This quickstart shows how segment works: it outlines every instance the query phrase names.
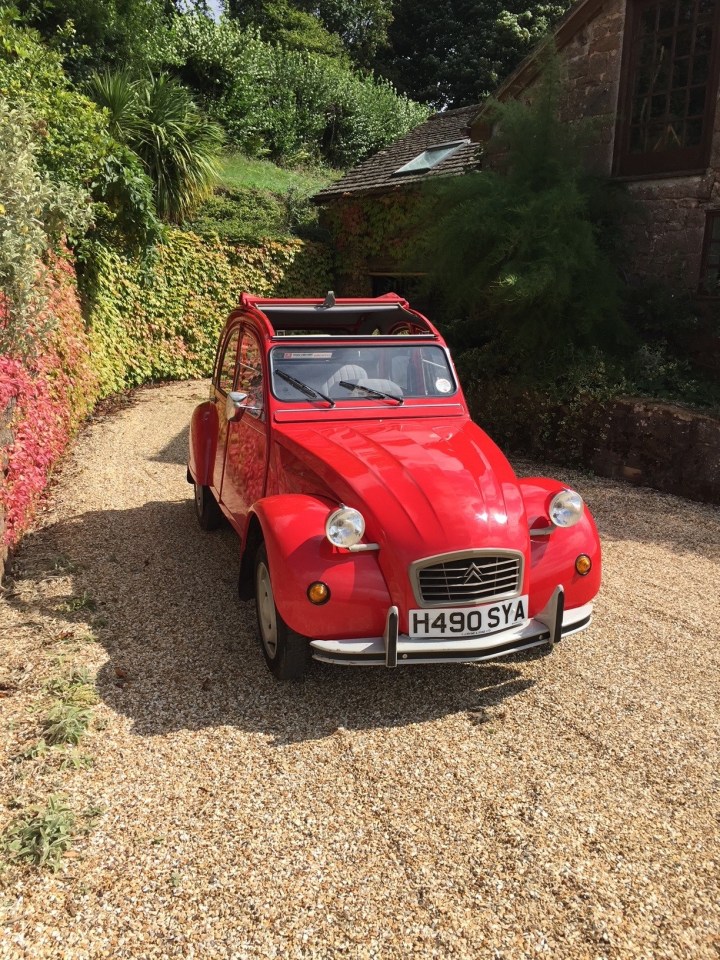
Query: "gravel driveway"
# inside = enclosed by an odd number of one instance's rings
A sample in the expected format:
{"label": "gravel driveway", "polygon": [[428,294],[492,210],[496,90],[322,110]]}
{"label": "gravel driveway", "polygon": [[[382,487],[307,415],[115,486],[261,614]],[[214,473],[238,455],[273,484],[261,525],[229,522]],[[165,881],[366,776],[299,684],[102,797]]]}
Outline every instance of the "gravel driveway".
{"label": "gravel driveway", "polygon": [[[590,631],[563,641],[550,658],[536,655],[488,664],[366,671],[315,665],[302,685],[280,685],[267,672],[254,633],[254,613],[236,600],[237,543],[230,529],[204,535],[197,527],[184,469],[187,419],[207,389],[192,382],[140,391],[130,405],[96,420],[84,433],[63,469],[42,524],[25,542],[0,605],[0,679],[11,695],[2,699],[0,830],[22,805],[56,792],[89,824],[58,873],[10,865],[0,876],[0,957],[74,958],[528,958],[717,958],[720,954],[720,768],[718,751],[720,518],[717,508],[556,470],[584,493],[598,521],[605,552],[605,581]],[[38,735],[37,719],[48,677],[83,664],[96,674],[100,700],[81,750],[95,761],[88,769],[17,758]]]}

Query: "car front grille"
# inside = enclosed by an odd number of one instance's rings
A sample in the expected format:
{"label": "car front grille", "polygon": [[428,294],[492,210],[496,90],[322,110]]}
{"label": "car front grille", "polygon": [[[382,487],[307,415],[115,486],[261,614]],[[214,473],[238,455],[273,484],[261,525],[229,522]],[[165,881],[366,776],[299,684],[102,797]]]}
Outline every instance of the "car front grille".
{"label": "car front grille", "polygon": [[455,555],[447,555],[438,562],[438,558],[433,558],[425,563],[421,561],[413,566],[417,599],[425,605],[431,606],[484,603],[516,595],[522,587],[522,558],[518,553],[464,553]]}

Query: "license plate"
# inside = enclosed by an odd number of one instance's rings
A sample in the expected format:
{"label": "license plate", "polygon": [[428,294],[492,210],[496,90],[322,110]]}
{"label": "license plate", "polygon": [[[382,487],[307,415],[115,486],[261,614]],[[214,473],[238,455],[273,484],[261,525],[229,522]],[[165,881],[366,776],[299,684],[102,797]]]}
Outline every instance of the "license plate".
{"label": "license plate", "polygon": [[527,619],[528,597],[524,596],[507,601],[470,607],[419,609],[409,610],[409,635],[413,638],[454,638],[480,636],[521,625]]}

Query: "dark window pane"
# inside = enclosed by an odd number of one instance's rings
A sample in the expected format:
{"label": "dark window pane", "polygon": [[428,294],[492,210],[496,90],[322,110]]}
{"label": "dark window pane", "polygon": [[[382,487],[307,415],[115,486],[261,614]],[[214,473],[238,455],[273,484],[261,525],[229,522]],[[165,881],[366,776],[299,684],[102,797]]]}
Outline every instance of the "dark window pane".
{"label": "dark window pane", "polygon": [[698,5],[698,19],[701,23],[703,21],[712,20],[717,0],[699,0]]}
{"label": "dark window pane", "polygon": [[679,57],[688,56],[690,53],[690,46],[691,34],[689,30],[680,30],[676,35],[675,57]]}
{"label": "dark window pane", "polygon": [[705,26],[700,28],[696,31],[695,44],[695,48],[694,52],[696,56],[701,54],[710,52],[712,44],[712,28],[709,26]]}
{"label": "dark window pane", "polygon": [[706,88],[704,86],[690,88],[689,102],[688,107],[688,115],[692,117],[700,115],[701,117],[704,112]]}
{"label": "dark window pane", "polygon": [[675,24],[677,6],[675,0],[666,0],[660,5],[659,28],[661,30],[671,29]]}
{"label": "dark window pane", "polygon": [[674,61],[673,70],[673,77],[672,84],[674,88],[684,87],[688,84],[689,68],[689,59],[682,59]]}
{"label": "dark window pane", "polygon": [[672,93],[670,100],[670,116],[675,119],[682,119],[686,113],[686,90],[680,90]]}
{"label": "dark window pane", "polygon": [[664,95],[657,95],[652,97],[651,106],[651,118],[657,118],[665,116],[667,112],[667,97]]}
{"label": "dark window pane", "polygon": [[702,130],[703,124],[701,119],[694,119],[686,122],[685,127],[685,146],[698,146],[702,141]]}
{"label": "dark window pane", "polygon": [[630,151],[634,153],[643,152],[645,151],[644,137],[642,130],[639,126],[634,126],[630,128]]}
{"label": "dark window pane", "polygon": [[709,57],[706,55],[702,55],[694,58],[692,65],[692,84],[703,84],[707,82],[709,70]]}
{"label": "dark window pane", "polygon": [[711,217],[712,225],[712,241],[720,241],[720,216],[715,215]]}

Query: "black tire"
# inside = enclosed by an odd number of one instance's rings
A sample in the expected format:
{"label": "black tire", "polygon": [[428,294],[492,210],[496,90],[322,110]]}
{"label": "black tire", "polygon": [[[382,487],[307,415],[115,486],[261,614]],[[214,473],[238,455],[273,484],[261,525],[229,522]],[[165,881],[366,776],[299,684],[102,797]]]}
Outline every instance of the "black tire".
{"label": "black tire", "polygon": [[275,604],[270,577],[270,572],[265,545],[261,544],[256,553],[254,578],[258,636],[267,665],[273,674],[280,680],[296,680],[302,678],[307,668],[309,657],[309,644],[306,638],[292,631],[283,620]]}
{"label": "black tire", "polygon": [[218,528],[222,519],[222,513],[209,487],[194,483],[194,498],[196,515],[201,528],[206,531],[211,531]]}

